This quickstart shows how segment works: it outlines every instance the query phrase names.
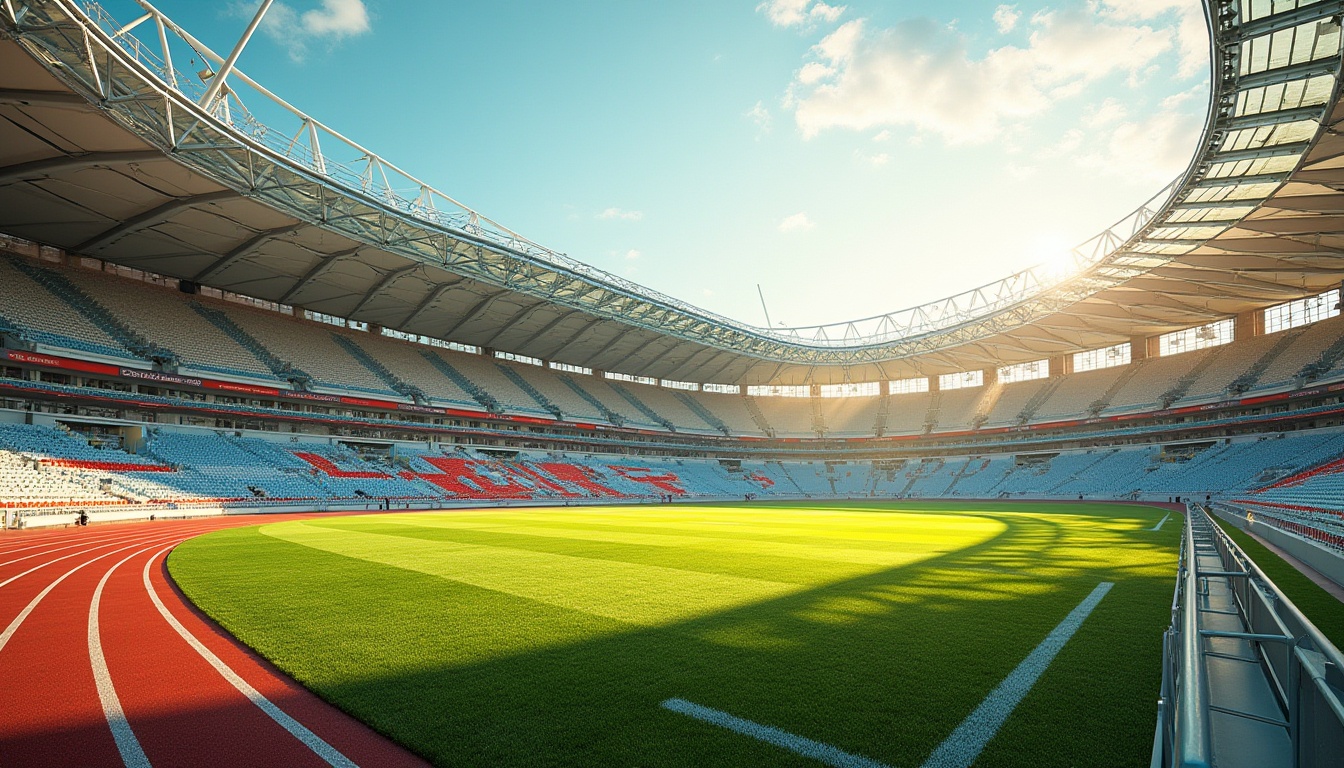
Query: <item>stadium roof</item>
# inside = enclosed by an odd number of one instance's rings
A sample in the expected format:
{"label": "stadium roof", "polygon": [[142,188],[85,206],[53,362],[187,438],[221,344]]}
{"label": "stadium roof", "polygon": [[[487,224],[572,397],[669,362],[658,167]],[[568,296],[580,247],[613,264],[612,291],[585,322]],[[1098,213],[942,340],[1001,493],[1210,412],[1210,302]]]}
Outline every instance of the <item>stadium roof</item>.
{"label": "stadium roof", "polygon": [[[1071,269],[1041,266],[960,295],[887,315],[824,326],[771,330],[720,317],[537,245],[453,200],[273,95],[149,5],[139,19],[113,20],[97,4],[57,0],[3,0],[0,17],[0,231],[127,266],[362,322],[576,365],[677,380],[754,383],[863,381],[965,370],[1035,360],[1197,325],[1329,289],[1344,273],[1344,138],[1338,135],[1342,2],[1269,3],[1258,0],[1209,0],[1211,92],[1207,124],[1187,171],[1144,206],[1073,252]],[[173,68],[174,56],[213,62],[199,75]]]}

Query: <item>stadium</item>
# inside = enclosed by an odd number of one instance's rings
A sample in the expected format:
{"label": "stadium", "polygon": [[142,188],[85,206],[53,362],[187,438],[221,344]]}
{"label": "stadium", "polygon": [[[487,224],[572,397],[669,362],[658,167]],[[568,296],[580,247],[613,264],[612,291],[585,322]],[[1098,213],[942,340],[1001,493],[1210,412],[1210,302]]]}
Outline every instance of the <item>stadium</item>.
{"label": "stadium", "polygon": [[90,0],[0,0],[0,765],[334,765],[1211,766],[1344,766],[1344,141],[1340,134],[1343,1],[1204,0],[1209,86],[1206,118],[1186,170],[1142,205],[1059,260],[933,302],[861,319],[809,326],[753,325],[701,308],[523,237],[289,103],[242,56],[272,2],[249,5],[233,49],[215,51],[150,2],[123,17]]}

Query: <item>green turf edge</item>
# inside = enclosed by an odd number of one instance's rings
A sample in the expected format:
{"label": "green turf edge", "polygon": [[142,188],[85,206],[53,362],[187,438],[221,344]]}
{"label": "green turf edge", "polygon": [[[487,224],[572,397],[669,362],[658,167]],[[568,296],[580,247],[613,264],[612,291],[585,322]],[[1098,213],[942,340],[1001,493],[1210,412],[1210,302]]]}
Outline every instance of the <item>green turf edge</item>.
{"label": "green turf edge", "polygon": [[1223,519],[1213,516],[1217,523],[1243,550],[1315,626],[1337,647],[1344,647],[1344,604],[1301,572],[1277,553],[1263,545],[1248,533]]}

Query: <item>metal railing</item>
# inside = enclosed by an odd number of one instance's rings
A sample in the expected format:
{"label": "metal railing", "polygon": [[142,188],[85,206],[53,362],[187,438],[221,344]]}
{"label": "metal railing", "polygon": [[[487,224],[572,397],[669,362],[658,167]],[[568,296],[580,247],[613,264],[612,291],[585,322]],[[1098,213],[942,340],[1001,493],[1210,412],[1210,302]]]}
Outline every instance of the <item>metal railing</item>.
{"label": "metal railing", "polygon": [[[1344,747],[1344,657],[1199,505],[1188,505],[1170,627],[1165,634],[1162,689],[1151,765],[1155,768],[1207,768],[1217,764],[1220,745],[1211,728],[1212,713],[1271,721],[1233,708],[1211,694],[1206,646],[1209,638],[1229,638],[1247,641],[1254,653],[1282,719],[1271,723],[1287,729],[1286,752],[1276,764],[1310,768],[1341,765]],[[1206,608],[1210,579],[1225,579],[1243,631],[1233,632],[1202,627],[1201,611],[1226,614]],[[1200,568],[1200,555],[1217,557],[1217,571]]]}

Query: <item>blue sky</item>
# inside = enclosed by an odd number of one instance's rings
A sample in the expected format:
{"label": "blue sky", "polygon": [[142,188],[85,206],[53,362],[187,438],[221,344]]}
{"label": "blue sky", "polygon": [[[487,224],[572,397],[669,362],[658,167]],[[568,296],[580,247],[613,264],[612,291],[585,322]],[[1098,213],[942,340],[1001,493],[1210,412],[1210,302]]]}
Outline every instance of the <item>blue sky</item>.
{"label": "blue sky", "polygon": [[[795,325],[844,320],[901,308],[973,287],[1049,258],[1113,223],[1177,175],[1192,155],[1207,103],[1207,39],[1199,0],[1114,0],[1023,2],[852,0],[835,6],[813,0],[726,0],[525,2],[512,0],[280,0],[238,66],[293,104],[493,219],[549,247],[729,317],[763,324],[756,283],[762,284],[774,322]],[[222,4],[160,0],[157,6],[218,51],[226,52],[243,29],[256,2]],[[130,0],[108,0],[107,7],[125,21],[138,15]]]}

